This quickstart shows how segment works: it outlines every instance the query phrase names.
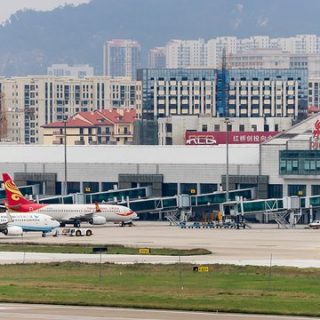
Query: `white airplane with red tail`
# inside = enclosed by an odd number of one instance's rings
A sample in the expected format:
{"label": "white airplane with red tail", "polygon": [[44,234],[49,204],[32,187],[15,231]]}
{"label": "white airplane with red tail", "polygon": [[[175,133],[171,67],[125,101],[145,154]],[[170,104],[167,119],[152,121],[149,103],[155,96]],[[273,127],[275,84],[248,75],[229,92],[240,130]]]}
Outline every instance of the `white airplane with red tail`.
{"label": "white airplane with red tail", "polygon": [[61,226],[71,222],[78,226],[80,225],[80,221],[87,221],[93,225],[102,225],[108,222],[120,223],[121,225],[132,224],[132,221],[138,219],[137,214],[126,206],[118,205],[100,204],[39,204],[25,198],[7,173],[3,173],[3,180],[7,201],[6,205],[10,213],[11,212],[16,212],[28,214],[29,213],[38,213],[47,215],[60,222]]}

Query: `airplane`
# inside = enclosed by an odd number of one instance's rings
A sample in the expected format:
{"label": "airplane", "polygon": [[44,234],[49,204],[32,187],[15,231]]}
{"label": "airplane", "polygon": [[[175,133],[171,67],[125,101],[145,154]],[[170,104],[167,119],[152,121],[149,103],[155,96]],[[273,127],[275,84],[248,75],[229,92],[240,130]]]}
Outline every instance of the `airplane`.
{"label": "airplane", "polygon": [[53,231],[60,226],[59,222],[55,220],[51,217],[43,214],[33,214],[28,215],[19,213],[11,213],[8,212],[4,213],[0,213],[0,232],[8,236],[14,236],[23,235],[24,232],[35,231],[42,232],[42,236],[45,237],[48,233]]}
{"label": "airplane", "polygon": [[120,223],[122,226],[127,225],[132,225],[132,221],[138,219],[138,217],[136,213],[127,207],[120,205],[100,204],[39,204],[25,198],[7,173],[3,173],[3,179],[7,200],[7,207],[11,212],[30,213],[38,213],[45,214],[60,222],[60,225],[63,226],[67,223],[73,222],[75,227],[79,227],[81,221],[87,221],[93,225],[103,225],[109,222]]}

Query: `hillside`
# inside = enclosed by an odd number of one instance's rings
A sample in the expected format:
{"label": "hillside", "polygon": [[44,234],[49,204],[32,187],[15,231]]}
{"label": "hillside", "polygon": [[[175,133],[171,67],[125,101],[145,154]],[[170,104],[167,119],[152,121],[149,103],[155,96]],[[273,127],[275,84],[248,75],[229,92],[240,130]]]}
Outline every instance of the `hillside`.
{"label": "hillside", "polygon": [[0,27],[0,75],[10,76],[14,75],[45,74],[47,66],[53,63],[88,63],[94,66],[97,74],[102,72],[102,49],[104,41],[114,38],[132,38],[140,41],[145,52],[151,47],[163,45],[172,38],[191,39],[203,38],[207,39],[218,36],[231,35],[242,37],[258,34],[267,34],[271,36],[286,36],[302,33],[317,33],[320,26],[318,15],[320,11],[320,0],[307,0],[302,7],[300,0],[272,0],[266,1],[244,0],[92,0],[89,4],[61,7],[49,12],[40,12],[29,10],[17,12],[5,25]]}

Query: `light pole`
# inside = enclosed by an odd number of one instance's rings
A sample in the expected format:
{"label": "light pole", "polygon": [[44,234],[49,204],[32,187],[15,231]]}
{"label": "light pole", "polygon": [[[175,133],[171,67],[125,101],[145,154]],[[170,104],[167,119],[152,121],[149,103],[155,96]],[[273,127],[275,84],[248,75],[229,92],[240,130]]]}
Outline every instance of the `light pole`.
{"label": "light pole", "polygon": [[67,119],[68,118],[64,117],[64,183],[63,194],[66,195],[68,194],[67,189]]}
{"label": "light pole", "polygon": [[226,200],[227,202],[230,200],[229,195],[229,126],[231,123],[230,119],[225,117],[224,122],[226,125]]}

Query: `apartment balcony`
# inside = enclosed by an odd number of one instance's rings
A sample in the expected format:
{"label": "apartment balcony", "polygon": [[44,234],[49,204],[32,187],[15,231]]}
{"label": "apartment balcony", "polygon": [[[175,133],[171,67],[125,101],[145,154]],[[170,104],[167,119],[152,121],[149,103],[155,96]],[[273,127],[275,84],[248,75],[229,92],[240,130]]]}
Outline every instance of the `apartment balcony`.
{"label": "apartment balcony", "polygon": [[76,140],[75,143],[75,145],[85,145],[85,144],[84,140]]}
{"label": "apartment balcony", "polygon": [[62,144],[60,140],[54,140],[53,139],[52,144],[57,145],[61,145]]}
{"label": "apartment balcony", "polygon": [[120,133],[114,134],[115,139],[116,138],[127,137],[132,137],[133,135],[133,133],[132,132],[129,132],[125,133]]}
{"label": "apartment balcony", "polygon": [[64,133],[61,133],[59,130],[57,131],[58,130],[54,131],[53,130],[52,135],[59,136],[64,136]]}
{"label": "apartment balcony", "polygon": [[110,132],[100,132],[102,133],[98,133],[97,136],[100,137],[109,137],[114,133]]}
{"label": "apartment balcony", "polygon": [[259,109],[255,108],[252,108],[251,111],[252,114],[259,114]]}

